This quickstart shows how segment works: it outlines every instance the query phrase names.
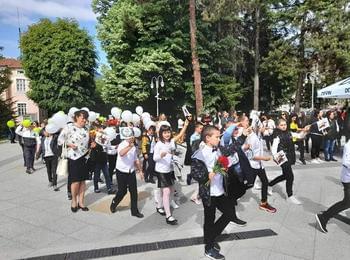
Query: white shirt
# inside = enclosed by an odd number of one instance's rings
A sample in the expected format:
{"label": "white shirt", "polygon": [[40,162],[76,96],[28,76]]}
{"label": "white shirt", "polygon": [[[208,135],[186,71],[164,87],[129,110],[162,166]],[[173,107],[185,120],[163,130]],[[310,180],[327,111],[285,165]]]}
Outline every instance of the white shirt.
{"label": "white shirt", "polygon": [[[209,173],[213,171],[214,166],[219,156],[219,152],[215,151],[213,153],[213,147],[211,147],[207,145],[206,145],[202,148],[202,152],[205,159],[205,163],[207,167]],[[217,197],[223,195],[224,193],[223,180],[223,176],[220,174],[216,174],[213,178],[210,183],[210,195],[213,196]]]}
{"label": "white shirt", "polygon": [[[256,156],[260,157],[264,155],[263,152],[263,146],[262,139],[258,137],[255,133],[253,133],[249,135],[246,141],[246,143],[250,144],[253,155],[254,158]],[[248,161],[250,162],[250,166],[255,169],[263,169],[264,167],[261,161],[262,160],[255,160],[252,158]]]}
{"label": "white shirt", "polygon": [[52,153],[51,147],[50,145],[52,140],[52,136],[47,136],[49,137],[45,137],[44,144],[45,148],[45,152],[44,157],[54,156],[53,151]]}
{"label": "white shirt", "polygon": [[184,122],[180,117],[178,120],[178,129],[182,129],[184,126]]}
{"label": "white shirt", "polygon": [[124,173],[130,173],[135,171],[135,162],[138,158],[137,155],[137,151],[135,146],[132,147],[128,152],[128,153],[123,156],[120,155],[120,151],[125,148],[129,145],[129,143],[126,139],[119,144],[117,151],[118,153],[116,165],[116,169]]}
{"label": "white shirt", "polygon": [[[175,146],[174,140],[169,141],[171,142],[166,142],[164,143],[160,141],[157,142],[154,147],[154,153],[153,158],[155,162],[155,171],[157,172],[164,173],[168,173],[173,171],[173,165],[172,161],[173,157],[173,153]],[[163,157],[161,159],[161,153],[163,153],[164,152],[168,153]]]}
{"label": "white shirt", "polygon": [[36,139],[37,144],[40,144],[41,142],[40,138],[37,133],[36,133],[32,130],[28,128],[24,127],[20,125],[16,128],[15,133],[18,135],[25,138],[31,138]]}
{"label": "white shirt", "polygon": [[155,141],[155,137],[152,135],[147,134],[150,140],[150,153],[154,154],[152,153],[154,153],[154,149],[156,142]]}

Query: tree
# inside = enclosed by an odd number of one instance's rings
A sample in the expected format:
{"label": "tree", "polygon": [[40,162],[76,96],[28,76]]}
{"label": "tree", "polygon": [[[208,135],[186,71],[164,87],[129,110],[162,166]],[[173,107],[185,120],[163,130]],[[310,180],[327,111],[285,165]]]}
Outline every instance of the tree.
{"label": "tree", "polygon": [[85,30],[80,29],[76,21],[69,19],[58,19],[54,22],[47,19],[43,19],[38,23],[30,26],[27,31],[22,35],[20,45],[22,52],[22,63],[25,70],[26,74],[31,80],[31,87],[28,96],[42,108],[52,112],[59,110],[66,110],[73,106],[88,106],[94,103],[93,98],[95,89],[94,78],[94,73],[96,66],[96,55],[92,39]]}
{"label": "tree", "polygon": [[[1,96],[2,93],[7,90],[11,83],[10,77],[11,73],[10,69],[6,67],[2,67],[4,68],[0,68],[0,123],[0,135],[6,132],[7,130],[6,122],[12,118],[13,113],[12,108],[11,110],[13,104],[11,100],[9,99],[3,99]],[[3,59],[3,57],[0,52],[0,59]],[[1,52],[4,48],[0,46],[0,50]]]}

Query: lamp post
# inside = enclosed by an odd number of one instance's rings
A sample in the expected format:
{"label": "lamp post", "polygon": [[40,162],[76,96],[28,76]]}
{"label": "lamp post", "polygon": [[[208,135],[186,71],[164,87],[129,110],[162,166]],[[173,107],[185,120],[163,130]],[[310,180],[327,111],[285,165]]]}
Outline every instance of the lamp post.
{"label": "lamp post", "polygon": [[306,73],[304,82],[306,85],[309,81],[309,79],[312,86],[312,92],[311,109],[314,110],[314,91],[315,83],[319,83],[318,84],[321,82],[320,75],[318,71],[318,68],[314,66],[312,72],[308,72]]}
{"label": "lamp post", "polygon": [[162,100],[159,97],[159,84],[162,87],[164,87],[164,81],[162,76],[160,75],[152,77],[150,86],[152,90],[154,87],[154,83],[155,81],[156,94],[155,99],[156,97],[157,114],[157,118],[159,115],[159,100]]}

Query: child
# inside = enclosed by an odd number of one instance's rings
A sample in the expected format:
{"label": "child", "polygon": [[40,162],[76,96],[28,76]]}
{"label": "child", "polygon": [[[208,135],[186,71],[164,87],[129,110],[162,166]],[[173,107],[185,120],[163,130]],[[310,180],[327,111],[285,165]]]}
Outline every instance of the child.
{"label": "child", "polygon": [[142,137],[141,142],[141,149],[144,159],[144,161],[148,163],[145,173],[145,182],[154,183],[155,183],[154,178],[153,180],[155,163],[153,159],[154,150],[155,142],[156,144],[155,131],[155,123],[154,123],[150,121],[146,123],[145,127],[147,131]]}
{"label": "child", "polygon": [[[176,137],[172,138],[172,134],[171,129],[168,125],[161,125],[159,131],[159,140],[156,144],[154,148],[154,153],[153,158],[155,162],[155,172],[157,173],[158,181],[158,186],[161,190],[162,198],[162,203],[158,199],[156,209],[159,214],[164,215],[165,210],[166,223],[172,225],[177,225],[177,220],[171,215],[170,206],[170,197],[174,190],[175,177],[174,172],[172,160],[175,149],[175,144],[179,139],[183,137],[189,123],[186,119],[184,126],[181,131]],[[163,203],[164,211],[161,206]]]}
{"label": "child", "polygon": [[[190,136],[190,146],[192,154],[191,155],[199,148],[199,145],[201,141],[201,133],[203,128],[203,124],[201,122],[197,122],[195,125],[194,133]],[[192,180],[191,174],[187,174],[187,185],[191,185],[191,178]],[[198,204],[196,201],[195,202]]]}
{"label": "child", "polygon": [[36,159],[38,159],[42,153],[44,159],[46,168],[47,168],[47,172],[49,183],[49,187],[53,187],[54,191],[59,191],[59,188],[57,186],[57,175],[56,173],[58,161],[58,156],[59,154],[57,142],[58,136],[57,131],[58,133],[58,129],[53,129],[56,128],[51,126],[53,125],[49,125],[44,128],[44,132],[43,133],[44,135],[41,140],[41,144],[39,148],[39,150],[36,156]]}
{"label": "child", "polygon": [[[228,198],[225,187],[227,186],[227,178],[212,171],[216,161],[220,153],[215,149],[218,145],[220,140],[220,133],[219,129],[213,126],[207,126],[203,128],[202,136],[202,140],[205,144],[203,147],[195,152],[192,157],[191,173],[193,177],[199,184],[199,194],[202,200],[204,208],[204,232],[205,256],[212,259],[224,259],[224,256],[219,253],[220,247],[215,240],[221,233],[230,221],[232,221],[241,226],[247,223],[237,218],[235,210],[231,199]],[[215,212],[217,208],[223,213],[215,223]],[[208,186],[208,181],[210,181]]]}
{"label": "child", "polygon": [[274,134],[274,138],[272,148],[272,154],[274,155],[281,151],[283,151],[287,157],[287,161],[281,165],[282,171],[282,175],[277,177],[269,183],[270,188],[271,187],[280,182],[286,180],[286,191],[288,196],[287,200],[292,203],[299,205],[303,204],[293,195],[293,185],[294,177],[292,167],[295,163],[296,159],[295,151],[295,147],[293,142],[291,133],[287,129],[287,121],[284,119],[280,119],[278,123],[278,129],[275,130]]}
{"label": "child", "polygon": [[348,140],[346,144],[344,146],[342,162],[341,179],[341,181],[344,187],[344,196],[343,200],[336,203],[327,210],[322,213],[318,214],[316,214],[316,220],[322,232],[326,233],[328,232],[326,228],[327,222],[333,217],[340,212],[350,208],[350,140]]}
{"label": "child", "polygon": [[118,185],[118,190],[110,206],[111,213],[115,213],[118,205],[122,200],[126,194],[128,188],[129,189],[131,200],[131,215],[143,219],[144,215],[140,213],[137,207],[138,194],[137,193],[137,184],[135,170],[135,165],[137,169],[142,180],[143,178],[143,174],[141,165],[137,155],[137,150],[135,147],[135,139],[132,132],[125,140],[120,143],[117,150],[118,152],[116,167],[116,173]]}

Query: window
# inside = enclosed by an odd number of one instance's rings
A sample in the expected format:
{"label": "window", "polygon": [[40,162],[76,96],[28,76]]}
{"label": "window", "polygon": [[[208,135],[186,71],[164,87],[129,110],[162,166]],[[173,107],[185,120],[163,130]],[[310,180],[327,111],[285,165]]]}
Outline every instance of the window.
{"label": "window", "polygon": [[16,86],[17,92],[25,92],[25,79],[16,79]]}
{"label": "window", "polygon": [[23,75],[24,74],[24,70],[17,70],[17,74],[19,75]]}
{"label": "window", "polygon": [[23,116],[27,114],[27,104],[25,103],[17,103],[17,112],[19,116]]}

